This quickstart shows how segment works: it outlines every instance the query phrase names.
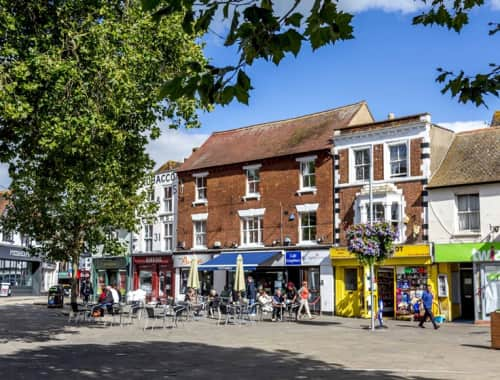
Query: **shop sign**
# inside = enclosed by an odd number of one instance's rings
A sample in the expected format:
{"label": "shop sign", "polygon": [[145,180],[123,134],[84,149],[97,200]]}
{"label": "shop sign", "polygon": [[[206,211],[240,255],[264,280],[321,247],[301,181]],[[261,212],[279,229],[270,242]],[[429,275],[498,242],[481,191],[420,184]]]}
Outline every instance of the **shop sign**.
{"label": "shop sign", "polygon": [[[302,254],[302,265],[307,266],[317,266],[321,265],[324,260],[329,257],[329,253],[328,250],[313,250],[311,251],[303,251]],[[329,261],[327,265],[330,265]]]}
{"label": "shop sign", "polygon": [[103,270],[110,269],[118,269],[126,267],[127,263],[127,262],[125,257],[115,257],[113,258],[94,258],[93,261],[94,267],[99,270],[99,269]]}
{"label": "shop sign", "polygon": [[302,252],[300,251],[286,251],[285,254],[285,265],[289,266],[298,265],[302,265]]}
{"label": "shop sign", "polygon": [[[395,250],[393,258],[418,257],[430,257],[430,249],[428,245],[394,245]],[[330,255],[332,259],[356,259],[356,256],[348,251],[347,248],[330,248]]]}
{"label": "shop sign", "polygon": [[174,267],[190,267],[192,260],[195,256],[199,265],[204,263],[211,259],[213,255],[209,254],[191,254],[189,255],[174,255],[173,258]]}
{"label": "shop sign", "polygon": [[29,253],[23,250],[10,250],[10,256],[17,257],[28,257],[30,256]]}
{"label": "shop sign", "polygon": [[134,257],[134,263],[137,264],[171,264],[171,260],[170,256],[147,256],[145,257]]}
{"label": "shop sign", "polygon": [[435,250],[436,262],[496,262],[500,261],[500,242],[493,242],[491,243],[473,243],[451,244],[435,244]]}

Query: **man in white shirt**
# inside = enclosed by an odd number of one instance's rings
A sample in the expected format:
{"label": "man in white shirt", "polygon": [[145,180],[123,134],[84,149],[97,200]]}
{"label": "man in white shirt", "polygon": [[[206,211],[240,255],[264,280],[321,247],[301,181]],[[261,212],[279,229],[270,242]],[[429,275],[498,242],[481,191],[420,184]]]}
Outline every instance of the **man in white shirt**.
{"label": "man in white shirt", "polygon": [[108,286],[109,290],[111,293],[113,298],[113,302],[115,303],[119,303],[120,301],[120,297],[117,290],[114,287]]}

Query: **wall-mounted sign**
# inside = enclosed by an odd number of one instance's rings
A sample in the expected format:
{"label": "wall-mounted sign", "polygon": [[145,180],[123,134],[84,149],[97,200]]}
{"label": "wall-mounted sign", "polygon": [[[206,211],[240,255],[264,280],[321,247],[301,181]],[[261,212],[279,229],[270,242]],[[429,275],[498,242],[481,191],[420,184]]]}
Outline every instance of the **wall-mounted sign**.
{"label": "wall-mounted sign", "polygon": [[468,243],[446,244],[435,244],[435,258],[436,262],[496,262],[500,261],[500,242],[489,242],[487,243]]}
{"label": "wall-mounted sign", "polygon": [[286,251],[285,254],[285,265],[289,266],[298,265],[302,265],[302,252],[300,251]]}
{"label": "wall-mounted sign", "polygon": [[172,265],[172,260],[171,256],[146,256],[142,257],[136,256],[133,258],[134,264],[159,264]]}
{"label": "wall-mounted sign", "polygon": [[212,258],[211,254],[189,254],[185,255],[174,255],[173,258],[174,267],[179,268],[185,267],[189,267],[193,258],[196,257],[197,261],[198,261],[198,265],[202,264],[206,262]]}

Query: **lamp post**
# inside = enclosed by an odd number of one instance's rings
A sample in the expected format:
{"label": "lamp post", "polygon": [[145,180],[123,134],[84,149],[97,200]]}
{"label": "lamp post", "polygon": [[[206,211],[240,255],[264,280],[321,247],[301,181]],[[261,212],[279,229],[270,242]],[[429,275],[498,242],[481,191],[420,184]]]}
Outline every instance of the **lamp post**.
{"label": "lamp post", "polygon": [[[369,170],[369,218],[368,222],[371,227],[374,219],[373,208],[373,184],[372,186],[373,178],[373,145],[370,145]],[[369,262],[370,268],[370,308],[371,330],[373,331],[375,330],[374,297],[374,267],[373,258]]]}

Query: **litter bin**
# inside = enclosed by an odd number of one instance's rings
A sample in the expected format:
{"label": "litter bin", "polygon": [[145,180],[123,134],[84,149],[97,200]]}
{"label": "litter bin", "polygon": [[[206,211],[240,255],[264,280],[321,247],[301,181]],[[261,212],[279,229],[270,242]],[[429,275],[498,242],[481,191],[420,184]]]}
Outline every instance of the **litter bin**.
{"label": "litter bin", "polygon": [[64,290],[62,286],[60,285],[56,285],[49,288],[48,297],[48,307],[57,307],[62,308],[64,304]]}

